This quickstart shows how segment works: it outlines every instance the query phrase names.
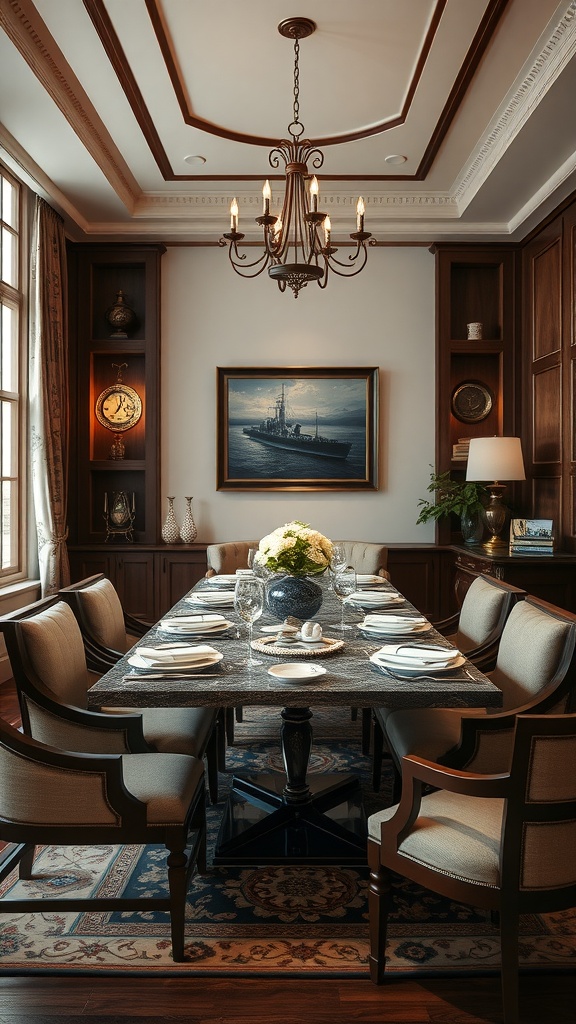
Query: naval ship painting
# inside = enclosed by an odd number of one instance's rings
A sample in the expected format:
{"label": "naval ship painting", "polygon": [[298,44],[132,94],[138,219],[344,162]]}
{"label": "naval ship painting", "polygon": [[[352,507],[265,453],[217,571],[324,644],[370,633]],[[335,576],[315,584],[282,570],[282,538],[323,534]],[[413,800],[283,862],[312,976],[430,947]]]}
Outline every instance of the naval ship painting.
{"label": "naval ship painting", "polygon": [[302,433],[301,424],[288,422],[286,416],[285,385],[282,383],[282,391],[275,401],[274,415],[265,419],[257,426],[243,427],[243,433],[255,440],[267,445],[305,454],[344,460],[346,459],[352,446],[352,442],[340,441],[320,436],[318,432],[318,418],[316,413],[316,428],[314,434]]}

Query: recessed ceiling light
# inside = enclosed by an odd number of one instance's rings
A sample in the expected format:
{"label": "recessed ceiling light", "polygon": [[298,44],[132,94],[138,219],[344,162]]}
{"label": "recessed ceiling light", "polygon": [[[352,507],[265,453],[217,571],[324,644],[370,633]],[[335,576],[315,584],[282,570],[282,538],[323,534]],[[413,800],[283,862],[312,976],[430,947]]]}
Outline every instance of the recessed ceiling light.
{"label": "recessed ceiling light", "polygon": [[206,158],[200,155],[188,155],[183,158],[185,162],[191,166],[197,166],[202,165],[206,163]]}
{"label": "recessed ceiling light", "polygon": [[385,157],[385,163],[392,165],[399,165],[404,163],[407,161],[407,157],[403,155],[397,154],[392,154]]}

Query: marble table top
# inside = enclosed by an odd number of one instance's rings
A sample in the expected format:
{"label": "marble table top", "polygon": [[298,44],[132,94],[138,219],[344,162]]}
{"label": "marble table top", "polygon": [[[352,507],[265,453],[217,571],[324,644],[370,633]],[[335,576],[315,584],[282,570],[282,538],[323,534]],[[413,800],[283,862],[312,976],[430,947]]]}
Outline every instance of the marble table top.
{"label": "marble table top", "polygon": [[[88,691],[88,706],[156,707],[257,705],[285,707],[334,706],[384,706],[392,708],[429,707],[501,707],[501,691],[469,661],[460,669],[442,675],[399,678],[381,671],[370,663],[369,656],[389,641],[365,638],[356,626],[342,634],[336,626],[340,622],[341,604],[324,582],[324,600],[316,619],[322,625],[325,637],[346,640],[342,649],[312,660],[326,668],[326,674],[306,681],[281,681],[269,675],[268,670],[272,665],[300,660],[303,653],[295,650],[292,657],[278,657],[255,651],[263,665],[250,669],[240,663],[247,653],[247,629],[233,609],[215,609],[235,624],[228,633],[208,639],[194,639],[189,642],[208,643],[225,656],[219,665],[198,672],[195,678],[183,679],[173,675],[160,679],[149,679],[128,663],[128,656],[140,647],[169,638],[155,625],[144,638]],[[362,609],[346,606],[346,622],[357,624],[364,616]],[[186,594],[168,614],[194,613],[195,609],[186,601]],[[277,621],[266,612],[254,625],[254,639],[261,637],[260,627]],[[434,631],[425,635],[425,642],[448,644],[440,634]],[[202,580],[190,593],[209,588],[209,581]],[[407,603],[393,612],[414,612],[413,606]]]}

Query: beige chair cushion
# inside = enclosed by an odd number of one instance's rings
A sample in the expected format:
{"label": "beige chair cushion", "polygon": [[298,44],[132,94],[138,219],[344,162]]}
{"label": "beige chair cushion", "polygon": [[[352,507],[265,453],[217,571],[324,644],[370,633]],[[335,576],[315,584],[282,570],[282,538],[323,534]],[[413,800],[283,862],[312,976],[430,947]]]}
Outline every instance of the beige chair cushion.
{"label": "beige chair cushion", "polygon": [[32,618],[21,620],[21,631],[32,666],[40,679],[54,694],[59,701],[83,708],[86,708],[86,694],[91,682],[87,669],[83,641],[80,629],[72,610],[63,602],[58,602],[47,609],[37,614]]}
{"label": "beige chair cushion", "polygon": [[504,602],[508,596],[505,591],[499,589],[480,577],[473,581],[466,594],[460,612],[457,631],[454,644],[462,651],[468,651],[486,641],[497,626]]}
{"label": "beige chair cushion", "polygon": [[145,739],[159,751],[167,753],[193,755],[197,757],[203,756],[209,738],[216,721],[217,711],[209,708],[195,707],[183,707],[181,708],[167,708],[133,709],[141,712],[143,721],[143,731]]}
{"label": "beige chair cushion", "polygon": [[357,573],[368,574],[376,574],[381,570],[386,570],[388,554],[388,547],[377,543],[357,541],[339,541],[345,548],[348,564],[354,567]]}
{"label": "beige chair cushion", "polygon": [[122,768],[125,785],[129,792],[139,800],[147,804],[147,820],[149,824],[175,824],[183,821],[203,775],[203,763],[199,759],[179,754],[129,754],[122,757]]}
{"label": "beige chair cushion", "polygon": [[570,626],[568,622],[558,620],[525,601],[521,601],[514,606],[507,621],[499,646],[496,668],[488,676],[503,691],[503,710],[510,710],[523,705],[547,687],[556,673]]}
{"label": "beige chair cushion", "polygon": [[[409,859],[452,877],[473,883],[498,887],[500,883],[499,858],[504,801],[500,799],[474,798],[441,791],[437,791],[422,799],[420,813],[409,834],[399,846],[398,852]],[[389,821],[397,809],[396,805],[369,816],[368,829],[370,838],[380,844],[382,823]]]}
{"label": "beige chair cushion", "polygon": [[78,591],[78,596],[91,633],[102,646],[124,653],[132,647],[135,642],[135,638],[128,638],[126,634],[123,609],[117,593],[111,582],[107,579],[103,579],[88,587]]}

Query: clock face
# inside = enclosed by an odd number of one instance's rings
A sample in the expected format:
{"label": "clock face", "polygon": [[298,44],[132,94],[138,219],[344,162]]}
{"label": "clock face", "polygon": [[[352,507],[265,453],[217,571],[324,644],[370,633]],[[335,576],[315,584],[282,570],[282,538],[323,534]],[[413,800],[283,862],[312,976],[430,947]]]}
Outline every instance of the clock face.
{"label": "clock face", "polygon": [[102,425],[116,431],[123,431],[131,428],[138,422],[142,414],[142,403],[138,394],[131,388],[123,384],[116,384],[104,390],[97,399],[95,410],[97,418]]}
{"label": "clock face", "polygon": [[480,422],[488,416],[492,407],[493,399],[491,394],[487,387],[478,382],[471,381],[462,383],[455,391],[452,397],[452,411],[456,418],[463,422],[471,423]]}

